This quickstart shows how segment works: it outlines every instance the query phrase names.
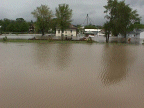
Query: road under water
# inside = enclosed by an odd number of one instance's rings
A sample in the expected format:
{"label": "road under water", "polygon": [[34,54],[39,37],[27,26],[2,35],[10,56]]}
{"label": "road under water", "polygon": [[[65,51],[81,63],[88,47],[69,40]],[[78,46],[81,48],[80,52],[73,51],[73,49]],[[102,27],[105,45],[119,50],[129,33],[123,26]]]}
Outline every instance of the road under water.
{"label": "road under water", "polygon": [[144,100],[144,45],[133,45],[101,44],[54,44],[50,43],[46,44],[42,43],[0,43],[0,105],[1,108],[45,108],[43,107],[50,108],[143,108],[144,106],[143,100]]}

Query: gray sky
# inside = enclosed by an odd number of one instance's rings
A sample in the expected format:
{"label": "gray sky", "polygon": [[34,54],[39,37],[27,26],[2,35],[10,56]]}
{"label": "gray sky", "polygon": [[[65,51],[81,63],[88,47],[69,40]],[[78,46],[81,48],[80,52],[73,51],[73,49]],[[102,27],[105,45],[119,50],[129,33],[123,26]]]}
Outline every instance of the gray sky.
{"label": "gray sky", "polygon": [[[17,18],[23,18],[28,21],[33,20],[35,20],[31,14],[31,12],[42,4],[44,5],[48,5],[53,12],[54,14],[55,12],[55,8],[58,7],[58,4],[62,4],[64,3],[69,4],[70,7],[73,11],[73,16],[72,21],[73,19],[73,24],[83,24],[87,14],[89,14],[89,16],[92,21],[93,24],[94,22],[94,25],[103,25],[106,19],[104,19],[105,14],[103,13],[105,9],[102,7],[107,4],[107,0],[70,0],[0,0],[0,19],[6,18],[15,20]],[[142,23],[144,23],[144,0],[125,0],[126,2],[126,4],[130,4],[130,8],[131,7],[138,10],[138,12],[142,18],[141,24]],[[86,22],[85,23],[86,25]]]}

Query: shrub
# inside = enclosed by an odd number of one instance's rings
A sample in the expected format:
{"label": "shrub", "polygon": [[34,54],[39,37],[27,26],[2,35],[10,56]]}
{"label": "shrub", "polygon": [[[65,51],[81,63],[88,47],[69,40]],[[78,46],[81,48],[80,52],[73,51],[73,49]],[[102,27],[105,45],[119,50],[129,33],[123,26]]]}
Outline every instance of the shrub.
{"label": "shrub", "polygon": [[7,37],[6,35],[3,39],[3,41],[7,41]]}
{"label": "shrub", "polygon": [[89,43],[93,43],[93,41],[91,37],[89,37],[87,41]]}

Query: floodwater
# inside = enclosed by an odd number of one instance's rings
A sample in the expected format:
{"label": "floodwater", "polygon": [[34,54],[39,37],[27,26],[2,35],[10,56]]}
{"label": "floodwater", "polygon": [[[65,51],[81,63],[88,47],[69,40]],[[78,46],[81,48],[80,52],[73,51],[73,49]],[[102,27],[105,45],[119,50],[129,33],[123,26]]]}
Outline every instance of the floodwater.
{"label": "floodwater", "polygon": [[[19,35],[13,34],[2,34],[1,36],[0,34],[0,39],[4,38],[6,35],[8,39],[30,39],[36,37],[38,39],[42,39],[40,38],[44,39],[48,39],[50,35],[51,35],[53,39],[61,39],[61,37],[57,36],[54,35],[56,34],[45,34],[45,36],[41,36],[41,34],[17,34]],[[126,39],[122,37],[113,37],[113,36],[109,38],[109,42],[112,43],[128,43],[127,39],[129,38]],[[130,36],[131,40],[129,44],[140,44],[144,43],[144,35],[140,35],[140,38],[135,37],[131,37]],[[98,36],[96,34],[94,38],[92,38],[93,40],[98,42],[101,43],[105,43],[106,41],[106,40],[105,36]],[[79,40],[79,39],[84,37],[84,34],[79,35],[79,33],[77,37],[73,37],[73,40]]]}
{"label": "floodwater", "polygon": [[42,43],[0,43],[0,105],[1,108],[144,108],[144,46],[142,45],[133,45],[101,44],[54,44],[50,43],[46,44]]}

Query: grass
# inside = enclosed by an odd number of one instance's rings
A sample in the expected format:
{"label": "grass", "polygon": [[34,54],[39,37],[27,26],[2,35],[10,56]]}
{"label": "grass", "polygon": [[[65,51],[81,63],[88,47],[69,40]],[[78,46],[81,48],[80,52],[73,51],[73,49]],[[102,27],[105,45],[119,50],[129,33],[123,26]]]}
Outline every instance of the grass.
{"label": "grass", "polygon": [[[9,42],[20,43],[57,43],[64,44],[77,43],[87,44],[91,44],[96,43],[97,45],[97,43],[101,44],[105,44],[114,45],[114,44],[119,45],[135,45],[135,44],[121,43],[116,43],[114,42],[110,43],[112,42],[108,43],[102,42],[101,43],[94,41],[91,43],[90,43],[86,41],[82,41],[68,40],[62,40],[64,41],[60,40],[34,40],[20,39],[9,39],[5,41],[2,40],[4,39],[0,39],[0,42],[5,42],[5,43]],[[144,46],[144,43],[143,44]]]}
{"label": "grass", "polygon": [[[7,41],[3,41],[1,38],[0,42],[18,42],[23,43],[21,42],[28,43],[61,43],[65,44],[70,43],[89,43],[86,41],[79,41],[71,40],[73,41],[67,40],[62,40],[64,41],[60,40],[33,40],[19,39],[8,39]],[[93,43],[98,43],[94,41]]]}

